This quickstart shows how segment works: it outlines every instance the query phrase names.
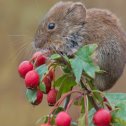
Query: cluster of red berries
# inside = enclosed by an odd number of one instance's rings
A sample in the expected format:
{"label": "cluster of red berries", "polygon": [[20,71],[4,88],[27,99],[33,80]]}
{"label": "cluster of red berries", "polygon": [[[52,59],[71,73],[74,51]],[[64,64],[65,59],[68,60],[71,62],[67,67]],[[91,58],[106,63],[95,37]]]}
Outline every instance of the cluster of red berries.
{"label": "cluster of red berries", "polygon": [[[110,111],[106,109],[100,109],[94,114],[93,118],[93,122],[95,126],[110,126],[110,125],[112,118]],[[64,112],[60,112],[56,117],[55,121],[56,125],[57,126],[70,126],[71,124],[71,118],[68,113]],[[43,124],[40,126],[51,126],[51,124],[49,123],[45,123],[47,124]]]}
{"label": "cluster of red berries", "polygon": [[[53,68],[49,69],[48,73],[45,74],[41,81],[40,77],[41,78],[39,74],[36,70],[36,68],[40,66],[45,64],[47,60],[47,57],[45,56],[40,52],[36,52],[33,56],[31,60],[29,61],[24,61],[19,65],[18,70],[19,73],[22,78],[24,78],[25,82],[25,85],[27,89],[32,90],[36,90],[36,99],[30,104],[36,105],[40,104],[42,101],[43,97],[43,93],[46,94],[47,94],[47,101],[49,106],[53,106],[56,102],[56,98],[57,94],[58,91],[54,88],[52,88],[52,82],[54,79],[54,70]],[[100,109],[94,114],[93,118],[93,122],[95,126],[109,126],[111,122],[112,119],[110,111],[106,109]],[[63,111],[61,112],[60,112],[56,115],[55,122],[56,126],[70,126],[72,120],[70,116],[67,112]],[[39,87],[41,83],[44,84],[45,84],[45,92],[40,90],[40,87]],[[43,126],[51,126],[50,122],[40,125]],[[106,103],[106,99],[104,99],[105,101]]]}
{"label": "cluster of red berries", "polygon": [[48,94],[47,96],[47,100],[49,105],[54,105],[56,101],[57,90],[54,88],[51,89],[51,84],[54,79],[54,69],[50,69],[49,71],[44,77],[42,81],[43,84],[45,84],[46,91],[44,92],[39,89],[39,85],[41,82],[40,77],[38,73],[35,69],[36,68],[46,63],[47,59],[46,55],[45,57],[40,51],[38,52],[37,52],[33,55],[32,60],[28,61],[24,61],[19,65],[18,70],[19,73],[22,78],[24,78],[25,82],[25,85],[27,89],[33,90],[37,90],[36,97],[36,99],[33,104],[32,102],[33,105],[37,105],[41,103],[43,98],[43,92],[44,94]]}

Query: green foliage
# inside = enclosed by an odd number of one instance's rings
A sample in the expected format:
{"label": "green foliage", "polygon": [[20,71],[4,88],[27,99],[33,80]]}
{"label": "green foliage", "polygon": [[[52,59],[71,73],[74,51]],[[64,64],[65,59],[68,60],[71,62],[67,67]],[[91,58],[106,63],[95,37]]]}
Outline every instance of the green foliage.
{"label": "green foliage", "polygon": [[[118,103],[116,105],[117,110],[113,111],[112,114],[113,118],[113,122],[116,124],[116,123],[119,124],[121,125],[119,126],[125,126],[126,124],[126,101]],[[117,125],[115,125],[115,126],[116,126]]]}
{"label": "green foliage", "polygon": [[30,103],[34,103],[36,99],[37,90],[35,90],[27,89],[26,94],[26,96],[28,100]]}
{"label": "green foliage", "polygon": [[106,98],[107,98],[110,103],[115,109],[112,113],[113,120],[114,126],[122,126],[126,125],[126,93],[105,93]]}
{"label": "green foliage", "polygon": [[75,57],[75,59],[73,59],[70,61],[73,72],[76,78],[76,82],[79,83],[80,81],[83,69],[83,62],[79,57]]}
{"label": "green foliage", "polygon": [[111,104],[116,104],[121,102],[125,102],[126,100],[126,93],[105,93],[105,96]]}
{"label": "green foliage", "polygon": [[39,88],[40,90],[45,93],[46,92],[46,88],[45,84],[44,84],[41,82],[40,81]]}
{"label": "green foliage", "polygon": [[76,54],[75,58],[70,60],[71,66],[73,71],[76,78],[76,82],[78,83],[79,82],[83,71],[90,77],[94,79],[95,77],[95,73],[100,71],[100,70],[99,66],[98,66],[94,64],[92,59],[91,56],[94,52],[97,47],[97,45],[95,44],[89,44],[91,45],[87,45],[79,49]]}
{"label": "green foliage", "polygon": [[89,112],[88,114],[88,118],[89,126],[94,126],[93,121],[93,116],[96,111],[93,107]]}
{"label": "green foliage", "polygon": [[40,77],[40,81],[42,81],[43,75],[48,71],[48,67],[44,64],[45,65],[42,65],[37,68],[36,69],[36,70],[38,73]]}
{"label": "green foliage", "polygon": [[[57,79],[52,81],[53,82],[53,86],[58,90],[57,98],[57,102],[54,106],[53,111],[52,110],[50,116],[45,116],[40,119],[41,122],[44,123],[48,122],[49,117],[51,117],[51,125],[55,125],[55,119],[57,114],[62,111],[68,111],[72,103],[73,104],[81,107],[81,112],[80,116],[77,121],[78,122],[71,122],[71,126],[86,126],[87,121],[89,126],[94,126],[93,121],[93,116],[97,109],[99,108],[103,108],[108,109],[112,108],[111,112],[112,118],[111,125],[114,126],[125,126],[126,124],[126,94],[124,93],[104,93],[100,91],[98,91],[94,84],[95,74],[98,73],[100,74],[106,71],[100,70],[99,66],[95,65],[93,61],[92,56],[97,48],[97,44],[90,44],[85,46],[84,46],[79,49],[72,58],[70,58],[65,55],[54,54],[49,58],[54,61],[48,66],[54,69],[59,68],[63,71],[63,75],[58,78]],[[40,83],[38,87],[42,92],[46,92],[46,88],[45,84],[42,83],[42,80],[45,74],[49,71],[47,65],[43,65],[35,69],[37,70],[40,77]],[[28,100],[30,103],[34,103],[36,99],[37,88],[33,90],[27,89],[26,95]],[[76,97],[69,100],[69,98],[72,94],[73,93],[77,93]],[[68,98],[65,103],[63,107],[60,106],[65,99]],[[75,92],[74,87],[78,85],[79,89],[78,88]],[[105,98],[108,100],[104,101],[104,99]]]}
{"label": "green foliage", "polygon": [[56,87],[60,87],[61,84],[62,86],[62,84],[67,77],[67,74],[65,74],[63,75],[57,79],[54,83],[55,88]]}
{"label": "green foliage", "polygon": [[[114,108],[115,110],[112,111],[112,125],[115,126],[125,126],[126,124],[126,93],[105,93],[105,96],[110,103]],[[94,113],[96,112],[94,108],[90,110],[89,113],[88,120],[89,118],[89,126],[94,126],[92,121]]]}
{"label": "green foliage", "polygon": [[59,88],[58,95],[57,94],[57,99],[59,99],[63,93],[65,93],[71,90],[73,86],[74,87],[76,84],[76,83],[73,77],[74,76],[72,76],[68,74],[65,74],[62,76],[54,82],[54,86]]}
{"label": "green foliage", "polygon": [[50,59],[55,60],[60,58],[62,57],[58,54],[54,54],[52,55],[51,55]]}
{"label": "green foliage", "polygon": [[71,68],[67,66],[63,66],[62,69],[64,73],[69,73],[70,75],[71,71]]}
{"label": "green foliage", "polygon": [[48,116],[46,115],[47,116],[43,116],[39,118],[36,122],[36,124],[42,123],[46,123],[48,120]]}
{"label": "green foliage", "polygon": [[78,126],[85,126],[85,114],[84,114],[80,116],[78,120]]}
{"label": "green foliage", "polygon": [[77,123],[72,121],[71,124],[71,126],[78,126],[78,124]]}
{"label": "green foliage", "polygon": [[98,44],[88,44],[90,45],[86,45],[79,49],[76,53],[76,55],[80,57],[83,61],[91,62],[92,61],[91,56],[94,52],[98,46],[96,45]]}
{"label": "green foliage", "polygon": [[55,110],[54,114],[56,115],[60,112],[65,110],[64,109],[63,107],[59,107]]}
{"label": "green foliage", "polygon": [[[79,83],[83,72],[93,79],[95,78],[95,74],[96,72],[101,73],[104,71],[100,70],[99,66],[95,65],[92,60],[91,57],[91,56],[94,52],[97,47],[97,45],[93,44],[92,45],[88,45],[83,47],[77,51],[75,58],[71,59],[70,60],[71,67],[76,79],[76,82]],[[112,108],[116,109],[117,107],[117,110],[113,111],[112,115],[113,117],[113,122],[114,126],[122,126],[126,125],[126,105],[125,107],[126,101],[126,94],[124,93],[105,93],[105,96],[112,107]],[[78,121],[78,125],[80,126],[84,126],[85,125],[84,120],[85,115],[83,102],[81,102],[82,110],[82,114],[79,119]],[[90,109],[93,107],[90,101],[89,104],[89,109],[90,107],[89,116],[89,126],[94,126],[92,120],[95,111],[94,109]],[[98,100],[100,104],[102,102],[101,107],[103,107],[103,99],[98,92],[94,92],[93,94],[94,96],[94,100]],[[92,80],[90,83],[88,80],[88,83],[90,87],[92,90],[96,89],[92,84]]]}

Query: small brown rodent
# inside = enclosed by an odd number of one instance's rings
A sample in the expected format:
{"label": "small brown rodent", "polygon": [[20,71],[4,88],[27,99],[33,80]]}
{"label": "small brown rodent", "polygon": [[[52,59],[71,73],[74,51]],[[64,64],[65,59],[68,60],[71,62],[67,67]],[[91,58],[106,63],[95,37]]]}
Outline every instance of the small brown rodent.
{"label": "small brown rodent", "polygon": [[116,82],[119,78],[123,72],[126,61],[126,37],[125,33],[120,24],[116,16],[114,15],[110,12],[106,10],[98,9],[86,9],[84,5],[85,4],[83,4],[79,2],[59,2],[52,7],[39,25],[36,33],[34,42],[35,48],[44,49],[50,49],[54,48],[68,55],[69,55],[77,51],[77,49],[86,44],[94,43],[98,43],[98,47],[96,51],[95,58],[97,62],[101,69],[106,71],[106,73],[102,74],[96,74],[95,80],[95,84],[98,89],[103,91],[111,88]]}

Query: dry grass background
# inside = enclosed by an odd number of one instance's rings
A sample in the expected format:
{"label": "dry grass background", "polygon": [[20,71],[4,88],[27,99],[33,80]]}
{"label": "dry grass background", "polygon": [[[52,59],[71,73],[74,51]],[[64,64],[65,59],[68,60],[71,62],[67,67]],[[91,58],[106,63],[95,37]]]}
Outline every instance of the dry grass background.
{"label": "dry grass background", "polygon": [[[38,24],[42,17],[46,12],[56,1],[57,0],[45,0],[47,1],[41,0],[0,0],[0,126],[35,126],[35,123],[38,118],[42,115],[46,114],[49,110],[49,109],[46,102],[43,102],[40,106],[36,107],[32,107],[27,101],[25,97],[25,89],[23,84],[23,80],[18,76],[17,69],[18,64],[23,60],[28,58],[31,56],[32,52],[31,44],[33,36]],[[126,18],[125,14],[126,10],[125,4],[126,6],[126,1],[124,0],[89,0],[85,0],[85,5],[86,3],[87,8],[92,7],[106,8],[117,14],[117,15],[120,19],[123,26],[126,30]],[[126,70],[123,75],[120,79],[116,85],[112,90],[112,91],[117,92],[126,92]]]}

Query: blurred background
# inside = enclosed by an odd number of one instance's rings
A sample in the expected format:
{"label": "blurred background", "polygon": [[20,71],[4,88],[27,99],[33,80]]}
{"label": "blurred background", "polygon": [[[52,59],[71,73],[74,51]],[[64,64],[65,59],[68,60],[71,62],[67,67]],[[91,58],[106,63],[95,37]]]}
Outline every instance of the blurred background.
{"label": "blurred background", "polygon": [[[35,126],[36,120],[43,115],[47,114],[50,111],[45,100],[40,106],[36,107],[31,106],[27,101],[25,95],[25,91],[24,82],[19,76],[17,72],[17,67],[19,63],[23,60],[28,59],[32,54],[32,47],[31,43],[34,36],[35,31],[41,19],[44,15],[49,9],[57,0],[45,0],[47,1],[41,0],[0,0],[0,72],[1,70],[0,79],[0,125],[3,126]],[[89,8],[102,8],[111,10],[113,12],[119,17],[122,24],[125,29],[126,29],[126,9],[125,4],[126,6],[126,1],[124,0],[92,0],[84,0],[86,1],[80,0],[84,2],[85,2],[86,7]],[[126,92],[126,70],[125,70],[123,75],[117,83],[116,86],[110,91],[117,92]]]}

